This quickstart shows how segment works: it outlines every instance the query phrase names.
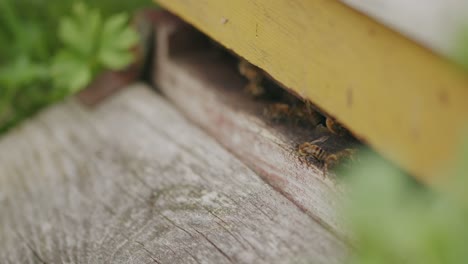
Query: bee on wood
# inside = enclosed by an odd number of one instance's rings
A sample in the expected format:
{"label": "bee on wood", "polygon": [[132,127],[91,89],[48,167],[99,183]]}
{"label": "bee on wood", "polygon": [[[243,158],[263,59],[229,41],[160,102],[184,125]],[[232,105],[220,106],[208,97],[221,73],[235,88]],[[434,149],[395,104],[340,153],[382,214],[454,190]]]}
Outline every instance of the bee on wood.
{"label": "bee on wood", "polygon": [[264,109],[264,115],[274,121],[287,121],[292,123],[296,125],[305,125],[314,127],[318,125],[322,120],[322,116],[318,112],[311,110],[305,105],[300,105],[292,106],[288,104],[284,103],[273,103]]}
{"label": "bee on wood", "polygon": [[321,147],[316,144],[324,142],[329,138],[325,136],[311,142],[305,142],[298,146],[298,153],[300,156],[301,160],[309,161],[309,158],[313,158],[320,162],[324,165],[324,170],[327,171],[331,168],[335,166],[339,161],[345,158],[351,157],[356,151],[355,149],[345,149],[336,153],[330,153],[325,150]]}
{"label": "bee on wood", "polygon": [[267,117],[274,121],[285,121],[290,115],[291,110],[289,105],[285,103],[274,103],[264,108],[263,114]]}
{"label": "bee on wood", "polygon": [[331,117],[327,117],[325,123],[328,130],[334,134],[341,136],[348,134],[348,131]]}
{"label": "bee on wood", "polygon": [[323,149],[319,146],[316,144],[323,142],[325,142],[328,138],[328,136],[324,136],[320,138],[310,142],[305,142],[299,145],[298,148],[298,153],[301,157],[306,159],[310,157],[312,157],[318,160],[319,161],[324,161],[329,154]]}
{"label": "bee on wood", "polygon": [[238,69],[240,74],[245,77],[248,81],[248,84],[244,87],[245,91],[254,97],[258,97],[264,94],[265,93],[265,89],[262,85],[263,80],[264,78],[264,74],[262,70],[254,65],[250,63],[246,60],[245,59],[241,59],[238,65]]}
{"label": "bee on wood", "polygon": [[306,103],[293,107],[293,109],[296,122],[296,123],[300,123],[309,125],[315,127],[320,123],[321,123],[323,118],[322,115],[313,109],[311,103],[308,101],[304,102]]}
{"label": "bee on wood", "polygon": [[344,159],[349,158],[354,161],[353,156],[356,152],[356,149],[346,148],[348,149],[344,149],[334,154],[329,154],[324,161],[324,166],[326,171],[331,168],[338,164],[338,163]]}

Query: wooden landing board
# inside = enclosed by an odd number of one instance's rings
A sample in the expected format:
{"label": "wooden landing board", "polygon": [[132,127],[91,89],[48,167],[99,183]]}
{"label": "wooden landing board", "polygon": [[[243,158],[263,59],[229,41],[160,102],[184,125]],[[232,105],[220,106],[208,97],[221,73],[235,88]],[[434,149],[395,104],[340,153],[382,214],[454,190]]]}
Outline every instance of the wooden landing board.
{"label": "wooden landing board", "polygon": [[275,79],[304,97],[309,98],[326,112],[335,117],[353,131],[355,135],[367,142],[386,157],[425,181],[447,167],[452,160],[468,119],[468,78],[466,73],[451,63],[399,34],[337,1],[307,0],[245,0],[229,1],[207,0],[158,0],[159,4],[178,15],[230,49],[266,71]]}
{"label": "wooden landing board", "polygon": [[342,263],[346,250],[344,245],[320,225],[263,181],[253,172],[204,133],[189,123],[168,103],[148,88],[138,85],[125,90],[91,111],[71,101],[50,108],[32,120],[13,130],[0,140],[0,258],[2,263]]}
{"label": "wooden landing board", "polygon": [[236,59],[209,45],[203,46],[203,35],[174,17],[167,16],[158,23],[155,36],[156,41],[154,81],[156,87],[184,113],[189,119],[203,128],[223,145],[254,170],[268,183],[328,229],[342,239],[347,237],[336,214],[335,209],[343,195],[339,183],[331,172],[325,172],[320,164],[306,164],[298,157],[297,146],[302,143],[312,141],[322,137],[328,137],[327,143],[322,148],[331,154],[352,146],[358,143],[347,137],[341,137],[333,134],[323,127],[300,126],[291,122],[273,121],[264,111],[277,101],[270,99],[253,98],[243,89],[247,82],[238,72]]}

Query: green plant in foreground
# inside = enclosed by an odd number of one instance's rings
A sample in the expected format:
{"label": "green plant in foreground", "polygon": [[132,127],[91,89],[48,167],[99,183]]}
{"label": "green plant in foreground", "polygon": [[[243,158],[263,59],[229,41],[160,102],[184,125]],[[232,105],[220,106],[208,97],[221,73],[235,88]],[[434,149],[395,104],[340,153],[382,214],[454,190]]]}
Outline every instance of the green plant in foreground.
{"label": "green plant in foreground", "polygon": [[452,56],[455,61],[466,70],[468,70],[468,24],[463,24],[465,25],[461,26],[458,32],[454,41],[454,45],[453,52]]}
{"label": "green plant in foreground", "polygon": [[85,0],[81,2],[54,0],[0,0],[0,74],[0,134],[6,130],[28,116],[47,105],[63,98],[83,88],[101,71],[105,69],[120,69],[131,63],[133,58],[129,48],[138,42],[137,34],[128,25],[129,18],[127,13],[117,11],[130,11],[136,7],[151,3],[151,0],[123,1],[115,1],[105,0],[97,1]]}
{"label": "green plant in foreground", "polygon": [[468,230],[466,226],[468,221],[468,193],[464,190],[468,184],[468,144],[465,145],[461,154],[460,165],[449,179],[437,192],[424,189],[394,167],[372,155],[365,156],[365,166],[358,169],[345,176],[350,186],[350,199],[345,208],[345,216],[355,236],[358,248],[348,263],[355,264],[385,264],[389,263],[434,264],[442,264],[468,263]]}
{"label": "green plant in foreground", "polygon": [[123,13],[110,16],[107,20],[103,20],[101,13],[97,10],[93,9],[89,9],[81,3],[74,6],[73,11],[73,16],[64,18],[60,23],[59,32],[59,37],[65,46],[56,55],[52,63],[52,78],[56,87],[63,87],[69,92],[75,92],[87,85],[96,74],[105,68],[117,70],[122,68],[131,63],[133,58],[129,51],[130,48],[137,43],[138,39],[137,33],[127,26],[128,16]]}

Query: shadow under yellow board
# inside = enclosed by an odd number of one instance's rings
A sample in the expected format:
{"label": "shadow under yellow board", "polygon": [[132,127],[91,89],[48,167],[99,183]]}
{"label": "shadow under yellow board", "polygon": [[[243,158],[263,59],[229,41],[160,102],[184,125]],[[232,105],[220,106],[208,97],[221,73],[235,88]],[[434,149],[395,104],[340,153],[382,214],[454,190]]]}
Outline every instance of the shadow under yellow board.
{"label": "shadow under yellow board", "polygon": [[451,63],[337,1],[326,0],[159,0],[160,5],[178,15],[230,49],[266,71],[273,77],[302,96],[310,99],[329,114],[335,117],[386,157],[423,180],[445,171],[446,166],[454,158],[465,126],[468,122],[468,74]]}

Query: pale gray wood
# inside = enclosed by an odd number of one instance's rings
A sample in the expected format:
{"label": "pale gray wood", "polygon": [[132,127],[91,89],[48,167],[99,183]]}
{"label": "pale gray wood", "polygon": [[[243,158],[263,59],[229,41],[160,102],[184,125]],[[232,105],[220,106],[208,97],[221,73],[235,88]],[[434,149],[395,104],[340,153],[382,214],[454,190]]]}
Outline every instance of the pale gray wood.
{"label": "pale gray wood", "polygon": [[347,247],[287,199],[273,189],[248,168],[204,133],[190,124],[158,95],[145,87],[138,85],[126,90],[93,110],[86,110],[72,100],[52,107],[0,139],[0,262],[5,263],[342,263]]}

